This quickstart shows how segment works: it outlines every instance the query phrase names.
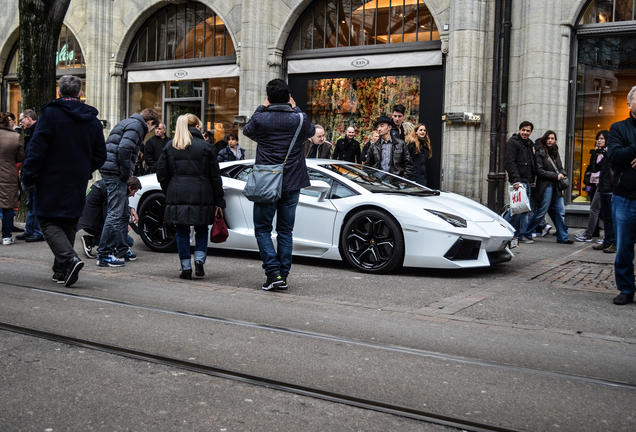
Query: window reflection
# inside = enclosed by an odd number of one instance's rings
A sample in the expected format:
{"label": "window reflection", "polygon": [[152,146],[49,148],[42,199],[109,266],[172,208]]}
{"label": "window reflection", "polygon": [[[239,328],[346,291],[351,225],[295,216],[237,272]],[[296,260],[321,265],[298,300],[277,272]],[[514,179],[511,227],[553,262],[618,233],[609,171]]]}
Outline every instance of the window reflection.
{"label": "window reflection", "polygon": [[590,200],[582,189],[584,185],[582,180],[590,159],[590,150],[594,148],[596,134],[602,130],[609,130],[612,123],[625,119],[629,116],[627,105],[627,95],[636,80],[636,36],[594,38],[578,39],[578,63],[576,93],[575,135],[573,169],[573,197],[575,202]]}
{"label": "window reflection", "polygon": [[131,47],[129,63],[139,63],[159,61],[191,59],[234,55],[234,46],[223,22],[211,9],[198,2],[188,2],[181,4],[168,6],[158,13],[144,28],[139,31]]}
{"label": "window reflection", "polygon": [[578,25],[591,24],[600,24],[613,22],[630,21],[635,20],[634,9],[634,0],[594,0],[589,5],[579,22]]}
{"label": "window reflection", "polygon": [[429,10],[422,0],[321,0],[315,2],[305,13],[304,17],[296,26],[296,31],[291,50],[300,50],[371,45],[435,40],[439,39],[439,33]]}

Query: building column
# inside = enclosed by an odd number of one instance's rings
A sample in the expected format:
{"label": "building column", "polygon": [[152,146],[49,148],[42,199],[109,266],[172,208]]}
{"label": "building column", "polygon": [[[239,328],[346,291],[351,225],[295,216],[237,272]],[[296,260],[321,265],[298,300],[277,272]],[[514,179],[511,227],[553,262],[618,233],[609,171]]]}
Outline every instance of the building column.
{"label": "building column", "polygon": [[89,52],[86,58],[87,81],[86,83],[87,103],[94,106],[99,107],[99,120],[108,120],[107,131],[114,125],[111,110],[114,96],[111,92],[109,66],[112,25],[112,0],[97,0],[86,3],[86,15],[87,37]]}
{"label": "building column", "polygon": [[[443,176],[442,189],[449,190],[483,203],[486,201],[489,142],[487,94],[489,90],[487,74],[492,54],[490,47],[489,25],[494,15],[494,8],[489,8],[489,0],[456,0],[451,3],[445,85],[445,112],[470,112],[483,114],[481,124],[454,123],[445,125],[443,143]],[[446,48],[446,42],[442,45]]]}

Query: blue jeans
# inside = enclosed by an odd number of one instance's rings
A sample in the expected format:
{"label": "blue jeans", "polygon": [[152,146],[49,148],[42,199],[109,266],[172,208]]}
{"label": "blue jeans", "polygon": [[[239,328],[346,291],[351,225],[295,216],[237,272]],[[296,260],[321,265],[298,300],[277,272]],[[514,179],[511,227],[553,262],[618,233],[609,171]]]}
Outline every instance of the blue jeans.
{"label": "blue jeans", "polygon": [[603,219],[605,235],[604,239],[604,243],[612,245],[616,245],[616,237],[613,223],[612,208],[612,194],[599,194],[601,197],[601,214]]}
{"label": "blue jeans", "polygon": [[[255,235],[264,269],[267,276],[279,275],[286,279],[291,269],[293,245],[293,231],[300,190],[282,192],[281,198],[276,202],[269,204],[254,203],[254,210],[253,215]],[[277,220],[276,226],[277,238],[277,251],[274,247],[272,239],[273,218],[276,213]]]}
{"label": "blue jeans", "polygon": [[27,213],[25,229],[25,234],[30,236],[43,237],[43,234],[40,228],[38,221],[36,217],[33,213],[33,198],[35,193],[35,189],[29,192],[27,201],[26,205],[27,209]]}
{"label": "blue jeans", "polygon": [[[187,270],[192,269],[190,247],[190,226],[188,225],[177,224],[176,228],[177,246],[182,270]],[[195,238],[194,257],[195,261],[200,261],[205,263],[207,254],[208,236],[208,225],[201,225],[199,226],[194,226],[195,234]]]}
{"label": "blue jeans", "polygon": [[526,234],[531,236],[532,233],[541,222],[549,210],[550,214],[554,221],[557,235],[557,242],[564,242],[568,240],[568,230],[565,221],[565,210],[563,197],[558,195],[554,185],[550,184],[546,188],[539,202],[537,200],[535,211],[531,219],[528,224]]}
{"label": "blue jeans", "polygon": [[617,248],[617,252],[614,265],[615,269],[615,279],[618,290],[623,293],[631,294],[635,292],[636,288],[634,278],[634,243],[636,240],[636,199],[631,199],[613,194],[612,201],[613,221],[616,232]]}
{"label": "blue jeans", "polygon": [[12,238],[12,233],[15,211],[13,208],[3,208],[1,216],[2,216],[2,238]]}
{"label": "blue jeans", "polygon": [[[519,214],[511,215],[510,210],[504,215],[504,219],[512,225],[515,230],[514,236],[519,238],[523,238],[525,233],[527,232],[527,228],[529,216],[531,214],[532,211]],[[530,201],[530,187],[529,183],[521,182],[525,187],[528,198]],[[532,239],[531,233],[528,238]]]}
{"label": "blue jeans", "polygon": [[126,213],[127,201],[127,182],[122,180],[117,176],[106,174],[101,175],[107,190],[107,212],[101,237],[98,252],[98,260],[105,260],[109,255],[115,255],[128,249],[126,242],[126,237],[128,221],[130,216]]}

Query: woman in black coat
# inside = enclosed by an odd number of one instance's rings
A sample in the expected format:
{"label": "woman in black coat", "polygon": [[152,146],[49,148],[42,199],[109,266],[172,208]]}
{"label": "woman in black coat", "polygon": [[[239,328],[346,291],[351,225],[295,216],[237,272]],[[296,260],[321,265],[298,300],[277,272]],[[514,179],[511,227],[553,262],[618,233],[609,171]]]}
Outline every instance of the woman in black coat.
{"label": "woman in black coat", "polygon": [[557,140],[555,131],[548,130],[538,141],[539,145],[534,155],[537,178],[536,183],[536,189],[535,207],[533,215],[527,226],[526,237],[531,238],[532,234],[548,212],[555,223],[557,233],[557,243],[570,244],[574,242],[569,239],[565,219],[565,212],[563,191],[558,188],[557,182],[565,177],[566,173],[564,169],[558,151]]}
{"label": "woman in black coat", "polygon": [[157,163],[157,178],[166,196],[165,223],[176,225],[177,245],[181,266],[180,278],[192,279],[192,269],[190,249],[190,227],[194,225],[195,235],[194,257],[195,258],[195,276],[204,276],[204,264],[206,260],[208,239],[208,226],[213,223],[215,212],[225,208],[224,195],[216,152],[213,146],[204,139],[200,131],[201,122],[194,114],[186,114],[178,117],[174,138],[165,147]]}
{"label": "woman in black coat", "polygon": [[414,167],[410,177],[413,181],[424,186],[427,186],[427,177],[426,160],[432,157],[432,151],[426,125],[419,123],[415,128],[406,138],[406,142],[413,162]]}

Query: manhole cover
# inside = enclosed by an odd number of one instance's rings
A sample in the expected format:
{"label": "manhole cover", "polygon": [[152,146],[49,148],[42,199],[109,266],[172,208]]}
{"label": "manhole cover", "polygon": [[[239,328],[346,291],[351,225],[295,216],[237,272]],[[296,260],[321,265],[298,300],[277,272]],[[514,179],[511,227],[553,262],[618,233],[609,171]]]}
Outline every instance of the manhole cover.
{"label": "manhole cover", "polygon": [[544,282],[554,287],[596,292],[604,292],[615,291],[616,287],[614,277],[614,263],[603,263],[580,261],[575,260],[563,264],[530,279],[537,282]]}

